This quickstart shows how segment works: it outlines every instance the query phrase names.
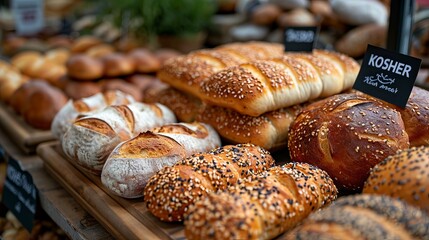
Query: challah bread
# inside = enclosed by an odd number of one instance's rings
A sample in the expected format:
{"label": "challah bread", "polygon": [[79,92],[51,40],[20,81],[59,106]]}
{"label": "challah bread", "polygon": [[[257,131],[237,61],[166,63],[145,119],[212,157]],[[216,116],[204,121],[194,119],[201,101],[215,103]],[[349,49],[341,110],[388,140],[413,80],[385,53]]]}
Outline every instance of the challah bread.
{"label": "challah bread", "polygon": [[283,53],[283,48],[281,44],[254,42],[250,42],[248,43],[233,43],[210,50],[205,49],[192,52],[188,54],[172,58],[166,61],[158,72],[157,77],[162,81],[180,90],[196,96],[200,96],[200,84],[213,74],[228,67],[258,59],[266,59],[277,56],[280,57]]}
{"label": "challah bread", "polygon": [[131,96],[120,91],[107,91],[102,93],[98,93],[89,97],[76,100],[69,100],[59,111],[55,116],[52,123],[51,131],[55,138],[61,140],[64,134],[76,119],[79,115],[80,116],[88,115],[94,112],[99,111],[110,105],[125,105],[130,104],[136,102]]}
{"label": "challah bread", "polygon": [[212,127],[202,123],[195,122],[193,123],[180,123],[165,125],[147,132],[141,133],[135,137],[118,145],[113,151],[106,161],[101,174],[101,180],[104,186],[116,195],[126,198],[135,198],[143,196],[143,191],[146,184],[151,177],[164,167],[173,165],[178,161],[193,154],[201,152],[206,152],[221,145],[221,143],[218,135]]}
{"label": "challah bread", "polygon": [[289,163],[282,166],[277,166],[242,181],[224,192],[209,193],[207,197],[203,198],[190,206],[185,218],[185,234],[188,239],[271,239],[295,226],[312,212],[332,202],[337,197],[337,190],[332,180],[323,170],[305,163]]}
{"label": "challah bread", "polygon": [[359,71],[359,66],[357,62],[347,56],[322,50],[318,50],[311,54],[291,54],[276,59],[253,61],[228,68],[213,75],[201,84],[201,93],[199,96],[202,100],[214,105],[231,108],[243,114],[254,116],[258,116],[267,112],[305,102],[315,98],[328,96],[342,91],[351,87]]}
{"label": "challah bread", "polygon": [[195,154],[188,158],[181,160],[170,167],[165,167],[150,178],[144,190],[144,199],[150,212],[161,220],[170,222],[177,221],[183,221],[183,216],[189,206],[209,193],[227,189],[230,186],[236,184],[239,178],[245,178],[253,174],[261,173],[269,168],[274,166],[274,161],[269,152],[258,146],[251,144],[240,144],[236,145],[228,145],[214,149],[208,152],[204,153]]}
{"label": "challah bread", "polygon": [[222,138],[224,142],[232,144],[243,143],[251,143],[262,147],[271,151],[277,150],[287,146],[287,140],[289,128],[290,125],[295,118],[302,107],[298,105],[269,112],[259,116],[255,117],[242,114],[230,109],[221,107],[206,105],[196,116],[197,121],[205,122],[213,126]]}
{"label": "challah bread", "polygon": [[371,171],[368,178],[365,183],[363,190],[364,193],[386,195],[404,200],[410,204],[420,208],[424,211],[429,214],[429,147],[416,147],[399,151],[395,154],[388,157],[383,161],[376,165]]}
{"label": "challah bread", "polygon": [[386,196],[381,196],[365,194],[359,194],[339,198],[331,205],[322,210],[311,215],[301,225],[284,235],[278,238],[290,240],[299,239],[324,239],[328,240],[339,239],[429,239],[429,219],[428,215],[416,208],[402,201]]}
{"label": "challah bread", "polygon": [[339,94],[310,104],[302,110],[290,127],[288,145],[290,156],[293,161],[306,162],[317,166],[326,171],[334,180],[338,188],[347,191],[357,191],[361,190],[371,168],[388,156],[394,154],[397,150],[409,148],[408,136],[405,131],[404,124],[400,115],[396,110],[387,107],[376,101],[351,93],[349,94]]}
{"label": "challah bread", "polygon": [[109,106],[100,111],[77,120],[73,123],[63,136],[61,143],[63,151],[70,161],[83,170],[90,173],[96,174],[100,174],[107,157],[118,144],[135,136],[141,132],[176,121],[174,114],[167,108],[160,104],[152,104],[134,103],[127,105],[123,105]]}

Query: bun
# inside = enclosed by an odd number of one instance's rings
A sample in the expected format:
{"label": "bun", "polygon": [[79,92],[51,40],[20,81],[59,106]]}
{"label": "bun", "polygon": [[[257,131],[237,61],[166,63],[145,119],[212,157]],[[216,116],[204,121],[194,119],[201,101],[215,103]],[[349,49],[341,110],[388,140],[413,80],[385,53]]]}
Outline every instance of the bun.
{"label": "bun", "polygon": [[298,239],[426,239],[429,233],[429,217],[424,213],[418,209],[411,206],[402,201],[385,196],[380,196],[364,194],[360,194],[340,198],[331,205],[324,209],[311,215],[299,226],[291,232],[278,238],[287,240]]}
{"label": "bun", "polygon": [[134,72],[135,70],[135,64],[133,60],[129,57],[123,54],[117,53],[113,53],[105,56],[102,59],[104,66],[104,75],[107,77],[116,77],[121,76],[128,75]]}
{"label": "bun", "polygon": [[259,25],[272,25],[280,15],[282,13],[282,9],[278,7],[278,6],[274,4],[273,4],[268,3],[257,6],[251,13],[251,22],[252,22]]}
{"label": "bun", "polygon": [[397,150],[409,148],[408,136],[405,131],[404,125],[400,115],[395,109],[384,107],[381,103],[353,94],[339,94],[313,103],[305,107],[300,113],[290,127],[288,145],[292,161],[306,162],[317,166],[326,171],[334,180],[339,189],[354,192],[361,190],[371,168],[388,156],[394,154]]}
{"label": "bun", "polygon": [[201,93],[199,96],[202,100],[211,104],[233,109],[243,114],[254,116],[258,116],[267,112],[305,102],[317,98],[338,93],[351,87],[357,76],[359,69],[358,63],[354,60],[344,55],[322,50],[316,50],[311,54],[293,54],[284,56],[276,59],[255,61],[231,67],[215,74],[201,84]]}
{"label": "bun", "polygon": [[27,77],[19,73],[19,71],[13,66],[7,63],[0,60],[0,100],[7,102],[11,99],[10,98],[17,89],[23,84],[28,81]]}
{"label": "bun", "polygon": [[305,8],[297,8],[287,12],[285,12],[277,17],[277,24],[282,28],[294,26],[317,26],[317,22],[315,16]]}
{"label": "bun", "polygon": [[[189,206],[198,200],[204,197],[210,192],[215,192],[221,190],[225,190],[229,187],[237,183],[238,179],[248,177],[253,174],[257,174],[274,166],[274,161],[269,152],[258,146],[250,144],[241,144],[237,145],[229,145],[217,148],[205,153],[200,153],[179,161],[171,167],[165,167],[150,178],[147,185],[144,190],[144,197],[148,210],[162,221],[182,221],[183,217]],[[163,191],[168,188],[170,191]]]}
{"label": "bun", "polygon": [[101,45],[97,45],[90,48],[85,51],[85,55],[95,58],[102,58],[107,55],[114,53],[115,51],[114,47],[109,44],[99,44]]}
{"label": "bun", "polygon": [[383,161],[378,164],[372,169],[362,191],[365,193],[386,195],[404,200],[410,204],[420,208],[424,211],[429,214],[429,181],[428,177],[429,171],[429,147],[420,147],[399,151],[395,154],[388,157]]}
{"label": "bun", "polygon": [[70,98],[75,100],[78,99],[89,97],[102,91],[101,85],[96,82],[88,81],[77,81],[73,79],[66,79],[64,83],[63,90],[66,95]]}
{"label": "bun", "polygon": [[185,217],[185,234],[187,239],[271,239],[295,226],[312,212],[334,201],[337,194],[337,190],[331,179],[324,171],[305,163],[289,163],[282,166],[277,166],[259,174],[251,176],[249,179],[241,181],[226,192],[209,193],[208,196],[198,201],[190,207]]}
{"label": "bun", "polygon": [[26,107],[26,104],[28,104],[28,96],[32,94],[33,94],[34,91],[42,89],[48,85],[45,82],[37,80],[30,80],[20,86],[11,96],[10,101],[9,99],[9,104],[15,112],[19,114],[23,114]]}
{"label": "bun", "polygon": [[136,67],[136,71],[140,73],[153,73],[157,72],[160,68],[161,67],[161,63],[159,59],[153,53],[146,49],[140,48],[139,49],[135,49],[131,51],[128,55],[135,63]]}
{"label": "bun", "polygon": [[130,104],[135,102],[133,97],[120,91],[105,91],[107,92],[99,93],[95,94],[88,97],[75,100],[69,100],[61,109],[56,115],[52,123],[51,129],[52,133],[57,139],[61,140],[63,135],[77,118],[85,116],[101,110],[108,106],[113,105],[125,105]]}
{"label": "bun", "polygon": [[215,131],[208,125],[196,122],[191,124],[183,123],[171,124],[156,128],[149,132],[140,133],[137,137],[122,143],[115,148],[107,160],[103,168],[101,176],[101,180],[105,187],[117,195],[126,198],[135,198],[143,196],[143,190],[150,177],[165,166],[170,166],[174,164],[178,161],[193,154],[201,152],[206,152],[221,145],[219,137]]}
{"label": "bun", "polygon": [[167,108],[160,104],[151,104],[136,103],[128,105],[124,105],[108,106],[103,110],[76,120],[63,136],[61,144],[65,155],[74,163],[84,171],[94,174],[99,175],[108,156],[118,144],[152,128],[176,121],[173,113]]}
{"label": "bun", "polygon": [[82,53],[83,53],[89,49],[97,45],[102,44],[102,41],[99,39],[95,37],[91,36],[83,36],[79,38],[78,38],[75,40],[70,48],[71,52],[75,54]]}
{"label": "bun", "polygon": [[118,90],[122,92],[126,93],[132,96],[137,102],[141,102],[143,97],[143,92],[133,84],[129,83],[122,79],[107,79],[102,82],[102,91],[114,90]]}
{"label": "bun", "polygon": [[97,79],[103,76],[104,67],[102,62],[94,58],[84,55],[77,54],[70,57],[66,64],[67,70],[67,74],[71,77],[77,79],[75,80],[80,80],[85,81]]}
{"label": "bun", "polygon": [[58,64],[65,65],[65,64],[70,56],[70,51],[66,49],[62,48],[56,48],[58,49],[53,49],[46,52],[45,57],[48,60]]}

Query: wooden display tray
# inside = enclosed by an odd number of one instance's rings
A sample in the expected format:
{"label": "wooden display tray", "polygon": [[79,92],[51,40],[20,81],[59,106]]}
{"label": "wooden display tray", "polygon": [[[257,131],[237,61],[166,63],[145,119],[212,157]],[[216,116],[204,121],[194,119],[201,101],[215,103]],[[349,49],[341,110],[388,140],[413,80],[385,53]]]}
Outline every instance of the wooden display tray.
{"label": "wooden display tray", "polygon": [[45,168],[71,195],[115,237],[119,239],[185,239],[182,223],[169,223],[161,222],[148,211],[142,198],[134,199],[125,199],[109,193],[103,186],[99,177],[94,175],[88,176],[79,170],[64,157],[62,150],[58,142],[42,143],[37,149],[37,153],[43,161]]}
{"label": "wooden display tray", "polygon": [[22,117],[18,115],[8,106],[4,103],[0,101],[0,126],[8,135],[19,148],[28,154],[35,153],[37,146],[41,143],[55,140],[55,139],[50,130],[44,130],[36,129],[27,124]]}

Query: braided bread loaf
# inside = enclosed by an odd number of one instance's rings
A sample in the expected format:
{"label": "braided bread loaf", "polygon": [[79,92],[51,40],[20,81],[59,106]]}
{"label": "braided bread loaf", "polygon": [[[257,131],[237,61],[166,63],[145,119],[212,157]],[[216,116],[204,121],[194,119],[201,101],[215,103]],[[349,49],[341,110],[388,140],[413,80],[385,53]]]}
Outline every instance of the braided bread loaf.
{"label": "braided bread loaf", "polygon": [[315,210],[331,202],[336,198],[337,190],[331,179],[324,171],[305,163],[289,163],[285,165],[274,167],[269,170],[241,182],[226,192],[211,193],[191,206],[185,217],[185,234],[188,239],[270,239],[293,227]]}
{"label": "braided bread loaf", "polygon": [[64,135],[61,142],[63,151],[67,157],[83,170],[95,174],[100,174],[107,157],[118,144],[135,136],[141,132],[176,121],[174,114],[167,108],[160,104],[145,104],[136,102],[128,105],[123,105],[109,106],[98,112],[79,119],[73,123]]}
{"label": "braided bread loaf", "polygon": [[174,164],[178,161],[193,154],[201,152],[206,152],[221,145],[220,138],[214,129],[210,126],[202,123],[195,122],[193,123],[181,123],[165,125],[161,127],[152,129],[150,132],[141,133],[134,138],[120,144],[116,147],[108,158],[103,168],[101,176],[101,180],[104,185],[108,189],[115,194],[127,198],[135,198],[143,196],[143,190],[150,177],[165,166],[170,166]]}
{"label": "braided bread loaf", "polygon": [[228,187],[235,184],[239,178],[244,178],[249,176],[266,170],[274,165],[274,161],[269,152],[258,146],[250,144],[240,144],[236,145],[229,145],[214,149],[209,152],[197,154],[177,162],[174,166],[164,168],[155,175],[151,177],[144,191],[144,198],[149,211],[163,221],[183,221],[183,216],[189,206],[199,199],[205,196],[210,192],[215,192],[219,190],[224,190]]}

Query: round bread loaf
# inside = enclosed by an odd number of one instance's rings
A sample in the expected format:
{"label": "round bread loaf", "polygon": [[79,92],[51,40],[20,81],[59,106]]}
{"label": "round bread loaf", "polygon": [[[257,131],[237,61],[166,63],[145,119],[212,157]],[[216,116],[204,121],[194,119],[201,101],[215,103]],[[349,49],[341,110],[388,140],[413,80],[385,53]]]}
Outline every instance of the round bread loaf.
{"label": "round bread loaf", "polygon": [[97,79],[103,76],[104,67],[102,62],[94,58],[84,55],[77,54],[70,57],[66,64],[67,70],[68,75],[78,80],[92,80]]}
{"label": "round bread loaf", "polygon": [[9,101],[9,105],[13,108],[15,112],[19,114],[23,114],[24,113],[24,109],[26,105],[28,100],[28,96],[38,89],[41,89],[46,86],[46,83],[42,81],[36,80],[31,80],[21,85],[12,95]]}
{"label": "round bread loaf", "polygon": [[115,52],[115,50],[113,46],[109,44],[99,44],[101,45],[97,45],[90,48],[85,51],[85,55],[96,58],[101,58],[105,56],[114,52]]}
{"label": "round bread loaf", "polygon": [[135,49],[131,51],[128,55],[135,63],[137,72],[142,73],[153,73],[157,72],[160,68],[161,66],[161,62],[158,57],[156,57],[153,53],[146,49],[140,48],[139,49]]}
{"label": "round bread loaf", "polygon": [[269,3],[265,3],[258,6],[251,12],[251,21],[256,24],[261,25],[270,25],[274,23],[280,15],[282,13],[282,9],[278,6],[274,4]]}
{"label": "round bread loaf", "polygon": [[72,99],[79,99],[91,96],[102,91],[101,87],[97,82],[87,81],[76,81],[73,79],[66,79],[64,83],[63,90],[68,97]]}
{"label": "round bread loaf", "polygon": [[102,59],[102,61],[104,65],[104,75],[107,77],[116,77],[121,76],[128,75],[134,72],[135,70],[135,64],[132,58],[131,58],[126,55],[119,53],[114,53],[106,55]]}
{"label": "round bread loaf", "polygon": [[339,94],[311,104],[305,107],[297,117],[290,127],[288,145],[292,161],[307,162],[323,169],[333,178],[338,188],[342,190],[353,191],[360,191],[369,174],[370,169],[390,155],[401,149],[405,149],[409,147],[408,137],[400,114],[396,110],[386,107],[377,101],[360,96],[352,94]]}
{"label": "round bread loaf", "polygon": [[106,79],[101,83],[102,87],[102,91],[117,90],[119,90],[132,96],[135,100],[139,102],[142,101],[143,95],[142,97],[143,94],[140,88],[136,87],[134,84],[124,81],[126,80],[120,79]]}
{"label": "round bread loaf", "polygon": [[363,189],[363,193],[371,193],[387,195],[393,197],[402,199],[410,204],[421,208],[429,214],[429,147],[422,147],[416,148],[412,148],[397,152],[395,155],[390,156],[378,164],[372,169]]}
{"label": "round bread loaf", "polygon": [[360,194],[340,198],[331,205],[324,209],[311,215],[299,226],[290,232],[278,238],[290,240],[297,239],[322,239],[326,240],[341,239],[366,239],[370,240],[383,239],[429,239],[429,217],[422,211],[402,201],[385,196],[381,196],[365,194]]}
{"label": "round bread loaf", "polygon": [[102,42],[102,41],[96,37],[90,36],[83,36],[81,37],[76,39],[70,48],[71,52],[74,53],[82,53],[89,49],[90,48],[103,43]]}

